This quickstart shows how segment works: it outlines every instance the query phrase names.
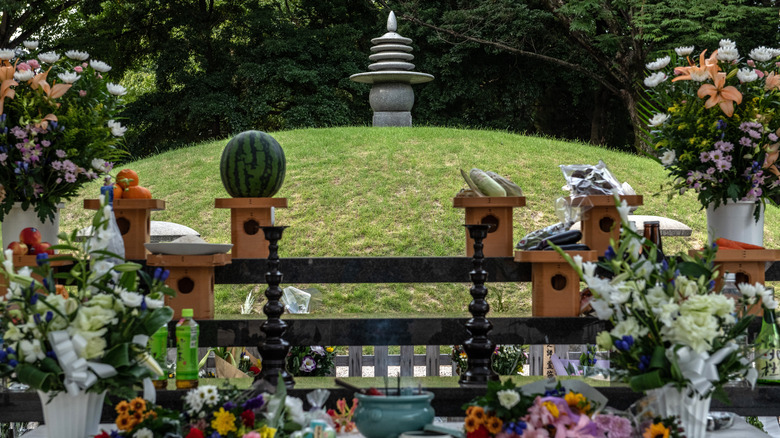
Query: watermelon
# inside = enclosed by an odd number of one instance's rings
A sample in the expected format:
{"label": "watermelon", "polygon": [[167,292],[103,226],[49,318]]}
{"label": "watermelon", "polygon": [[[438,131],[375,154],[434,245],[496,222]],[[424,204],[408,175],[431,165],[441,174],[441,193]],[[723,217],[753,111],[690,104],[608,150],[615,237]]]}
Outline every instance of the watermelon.
{"label": "watermelon", "polygon": [[278,142],[267,133],[253,130],[243,132],[233,137],[226,145],[221,156],[220,167],[221,179],[226,190],[231,197],[272,197],[281,188],[285,175],[286,163],[284,153]]}

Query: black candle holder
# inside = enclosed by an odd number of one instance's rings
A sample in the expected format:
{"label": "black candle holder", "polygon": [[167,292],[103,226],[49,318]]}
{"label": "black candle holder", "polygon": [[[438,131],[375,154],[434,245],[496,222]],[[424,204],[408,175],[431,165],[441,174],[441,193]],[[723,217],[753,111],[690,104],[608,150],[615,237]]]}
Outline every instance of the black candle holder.
{"label": "black candle holder", "polygon": [[260,374],[256,376],[255,381],[262,379],[275,387],[278,382],[279,376],[281,376],[287,388],[293,388],[295,379],[286,371],[286,358],[290,348],[290,344],[282,338],[287,326],[285,322],[280,318],[284,311],[284,307],[280,302],[282,291],[279,286],[282,280],[283,276],[279,270],[278,243],[282,236],[285,226],[263,226],[264,238],[269,242],[268,269],[265,276],[268,287],[265,292],[267,303],[263,306],[263,311],[267,318],[259,328],[265,335],[265,341],[259,345],[258,349],[262,357],[262,368]]}
{"label": "black candle holder", "polygon": [[487,273],[483,268],[483,242],[493,224],[467,224],[466,226],[474,242],[473,267],[469,274],[473,284],[470,289],[470,293],[473,299],[469,305],[469,311],[473,316],[464,324],[471,337],[463,343],[463,348],[467,355],[467,371],[460,373],[459,386],[486,386],[488,381],[497,381],[499,377],[492,368],[491,359],[496,345],[487,336],[493,326],[485,316],[489,311],[490,307],[485,298],[487,294],[487,289],[484,285],[487,279]]}

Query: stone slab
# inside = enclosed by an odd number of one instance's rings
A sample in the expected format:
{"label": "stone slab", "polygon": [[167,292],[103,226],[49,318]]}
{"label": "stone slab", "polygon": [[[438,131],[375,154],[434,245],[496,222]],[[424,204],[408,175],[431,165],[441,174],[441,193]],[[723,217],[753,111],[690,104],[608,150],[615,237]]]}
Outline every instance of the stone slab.
{"label": "stone slab", "polygon": [[[637,230],[643,230],[645,220],[646,221],[658,221],[660,224],[661,236],[680,237],[686,237],[692,235],[692,229],[686,225],[678,221],[664,217],[648,215],[629,215],[628,219],[635,222]],[[580,230],[580,222],[576,222],[572,227],[573,230]]]}
{"label": "stone slab", "polygon": [[374,112],[372,125],[375,127],[412,127],[412,119],[411,112],[386,112]]}
{"label": "stone slab", "polygon": [[[150,243],[169,242],[186,235],[194,235],[200,237],[199,233],[191,228],[183,225],[170,222],[160,221],[150,221]],[[82,229],[78,232],[77,236],[79,240],[91,235],[91,226]]]}

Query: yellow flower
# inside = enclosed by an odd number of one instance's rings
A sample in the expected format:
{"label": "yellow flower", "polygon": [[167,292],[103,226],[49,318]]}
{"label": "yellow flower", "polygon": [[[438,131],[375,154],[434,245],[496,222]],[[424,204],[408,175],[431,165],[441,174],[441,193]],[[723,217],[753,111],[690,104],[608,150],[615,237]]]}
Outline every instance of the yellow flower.
{"label": "yellow flower", "polygon": [[115,408],[117,414],[127,414],[130,408],[130,404],[127,401],[123,400],[119,402]]}
{"label": "yellow flower", "polygon": [[122,413],[116,418],[115,423],[120,431],[131,430],[134,422],[134,418],[127,413]]}
{"label": "yellow flower", "polygon": [[670,430],[660,423],[655,423],[645,430],[643,434],[643,438],[669,438]]}
{"label": "yellow flower", "polygon": [[258,431],[261,436],[261,438],[274,438],[276,432],[276,428],[270,428],[265,425]]}
{"label": "yellow flower", "polygon": [[569,406],[577,408],[581,413],[587,414],[591,411],[591,406],[585,396],[580,393],[569,392],[564,398]]}
{"label": "yellow flower", "polygon": [[326,352],[331,353],[334,351],[334,347],[326,347]]}
{"label": "yellow flower", "polygon": [[493,434],[497,434],[501,431],[503,423],[501,419],[495,416],[492,416],[487,418],[485,425],[489,433]]}
{"label": "yellow flower", "polygon": [[135,412],[144,412],[146,408],[146,404],[144,400],[138,396],[130,402],[130,408]]}
{"label": "yellow flower", "polygon": [[481,424],[482,423],[473,416],[468,416],[465,420],[464,425],[464,429],[467,433],[471,433],[477,430]]}
{"label": "yellow flower", "polygon": [[226,411],[221,407],[218,412],[214,412],[214,418],[211,423],[211,427],[215,429],[221,435],[226,435],[230,432],[237,430],[235,423],[236,422],[236,418],[234,414],[228,411]]}
{"label": "yellow flower", "polygon": [[560,414],[559,410],[555,404],[549,401],[545,401],[547,402],[543,402],[543,406],[545,406],[549,412],[553,415],[554,418],[558,418]]}

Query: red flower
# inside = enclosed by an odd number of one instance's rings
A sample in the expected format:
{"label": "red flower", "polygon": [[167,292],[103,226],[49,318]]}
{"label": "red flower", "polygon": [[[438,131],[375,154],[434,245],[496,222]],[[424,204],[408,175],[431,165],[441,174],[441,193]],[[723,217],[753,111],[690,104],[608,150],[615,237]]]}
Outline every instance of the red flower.
{"label": "red flower", "polygon": [[193,427],[186,436],[185,438],[204,438],[203,432],[198,429]]}
{"label": "red flower", "polygon": [[478,429],[477,429],[473,432],[467,434],[467,438],[489,438],[490,434],[484,425],[480,425]]}
{"label": "red flower", "polygon": [[260,373],[262,371],[256,366],[251,366],[248,370],[256,375]]}
{"label": "red flower", "polygon": [[248,427],[249,428],[253,428],[255,423],[255,415],[253,411],[249,410],[245,410],[245,411],[241,413],[242,423],[243,421],[244,426]]}
{"label": "red flower", "polygon": [[100,434],[96,435],[95,438],[110,438],[110,436],[104,429]]}

